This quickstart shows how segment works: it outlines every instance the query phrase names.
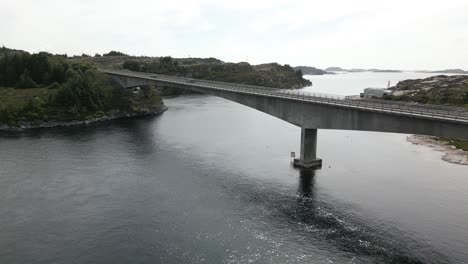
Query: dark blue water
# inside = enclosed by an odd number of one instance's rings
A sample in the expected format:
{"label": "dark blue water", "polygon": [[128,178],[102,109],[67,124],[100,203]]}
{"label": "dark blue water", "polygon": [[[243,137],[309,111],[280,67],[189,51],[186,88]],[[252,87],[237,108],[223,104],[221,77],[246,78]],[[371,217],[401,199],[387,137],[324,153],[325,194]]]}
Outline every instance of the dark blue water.
{"label": "dark blue water", "polygon": [[16,134],[0,133],[0,263],[465,263],[468,259],[468,172],[466,167],[450,164],[440,160],[441,153],[405,142],[405,135],[343,131],[319,131],[318,155],[325,160],[323,169],[316,171],[299,171],[289,166],[289,152],[299,150],[299,128],[251,109],[215,97],[199,95],[167,99],[168,111],[157,117],[102,123],[94,126],[41,130]]}

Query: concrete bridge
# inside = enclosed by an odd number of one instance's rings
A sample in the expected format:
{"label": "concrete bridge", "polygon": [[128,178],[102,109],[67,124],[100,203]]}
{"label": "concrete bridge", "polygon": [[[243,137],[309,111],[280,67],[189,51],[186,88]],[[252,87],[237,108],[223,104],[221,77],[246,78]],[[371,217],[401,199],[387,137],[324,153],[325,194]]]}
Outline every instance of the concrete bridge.
{"label": "concrete bridge", "polygon": [[218,96],[250,107],[274,116],[302,128],[300,158],[295,160],[295,165],[308,168],[321,166],[321,159],[316,157],[317,135],[317,129],[334,129],[372,131],[397,133],[431,135],[435,136],[468,139],[468,109],[456,107],[449,107],[377,100],[368,100],[352,99],[347,97],[283,90],[273,88],[203,80],[146,73],[117,70],[100,70],[108,74],[123,87],[127,88],[150,85],[180,88]]}

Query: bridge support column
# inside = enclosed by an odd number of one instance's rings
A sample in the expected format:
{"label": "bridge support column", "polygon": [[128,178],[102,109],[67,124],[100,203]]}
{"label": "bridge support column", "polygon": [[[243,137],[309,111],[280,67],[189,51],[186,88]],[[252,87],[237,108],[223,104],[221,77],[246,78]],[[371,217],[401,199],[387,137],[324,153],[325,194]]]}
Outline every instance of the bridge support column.
{"label": "bridge support column", "polygon": [[300,159],[294,159],[294,166],[305,168],[319,168],[322,164],[322,160],[316,157],[317,139],[317,129],[310,129],[302,128],[301,133],[301,142]]}

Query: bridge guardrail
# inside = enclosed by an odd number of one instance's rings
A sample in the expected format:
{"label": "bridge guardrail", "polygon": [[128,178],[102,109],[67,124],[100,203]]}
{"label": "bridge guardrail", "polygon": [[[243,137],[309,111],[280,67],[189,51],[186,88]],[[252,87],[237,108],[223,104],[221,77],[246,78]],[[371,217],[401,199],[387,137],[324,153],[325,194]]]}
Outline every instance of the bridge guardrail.
{"label": "bridge guardrail", "polygon": [[468,123],[468,110],[462,108],[438,106],[434,108],[402,102],[394,103],[391,101],[376,100],[375,102],[369,102],[369,100],[351,99],[345,96],[301,92],[301,91],[282,90],[273,88],[259,86],[227,83],[223,82],[204,80],[155,74],[126,71],[100,70],[107,73],[117,75],[125,75],[129,77],[135,77],[164,82],[172,84],[184,85],[190,87],[198,87],[208,89],[221,90],[260,95],[271,97],[285,98],[307,102],[319,103],[366,110],[370,110],[394,114],[398,114],[437,119],[449,120]]}

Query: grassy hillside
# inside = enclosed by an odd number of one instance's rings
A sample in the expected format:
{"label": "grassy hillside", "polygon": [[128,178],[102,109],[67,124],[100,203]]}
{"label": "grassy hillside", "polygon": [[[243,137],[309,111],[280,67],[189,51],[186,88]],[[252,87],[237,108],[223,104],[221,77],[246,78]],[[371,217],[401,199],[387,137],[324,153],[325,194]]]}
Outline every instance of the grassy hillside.
{"label": "grassy hillside", "polygon": [[10,87],[0,87],[0,104],[4,107],[17,108],[21,108],[25,107],[27,103],[31,100],[35,100],[43,102],[47,101],[49,98],[55,94],[56,90],[45,88],[32,88],[18,89]]}
{"label": "grassy hillside", "polygon": [[154,111],[149,105],[156,106],[162,106],[162,100],[158,95],[146,89],[136,92],[125,90],[113,83],[109,76],[97,71],[94,65],[87,63],[80,63],[69,59],[62,55],[54,55],[42,52],[35,54],[4,48],[0,48],[0,67],[0,125],[15,126],[25,122],[38,122],[84,120],[104,116],[111,112],[113,116]]}
{"label": "grassy hillside", "polygon": [[211,80],[230,82],[243,84],[258,85],[286,89],[295,89],[310,86],[311,82],[303,77],[301,72],[294,70],[290,65],[282,65],[275,63],[256,65],[251,65],[245,62],[235,63],[230,63],[224,62],[215,58],[183,58],[161,57],[145,57],[123,56],[102,56],[100,57],[83,57],[71,59],[74,61],[82,63],[90,63],[102,68],[117,69],[128,69],[134,71],[138,71],[188,77]]}

